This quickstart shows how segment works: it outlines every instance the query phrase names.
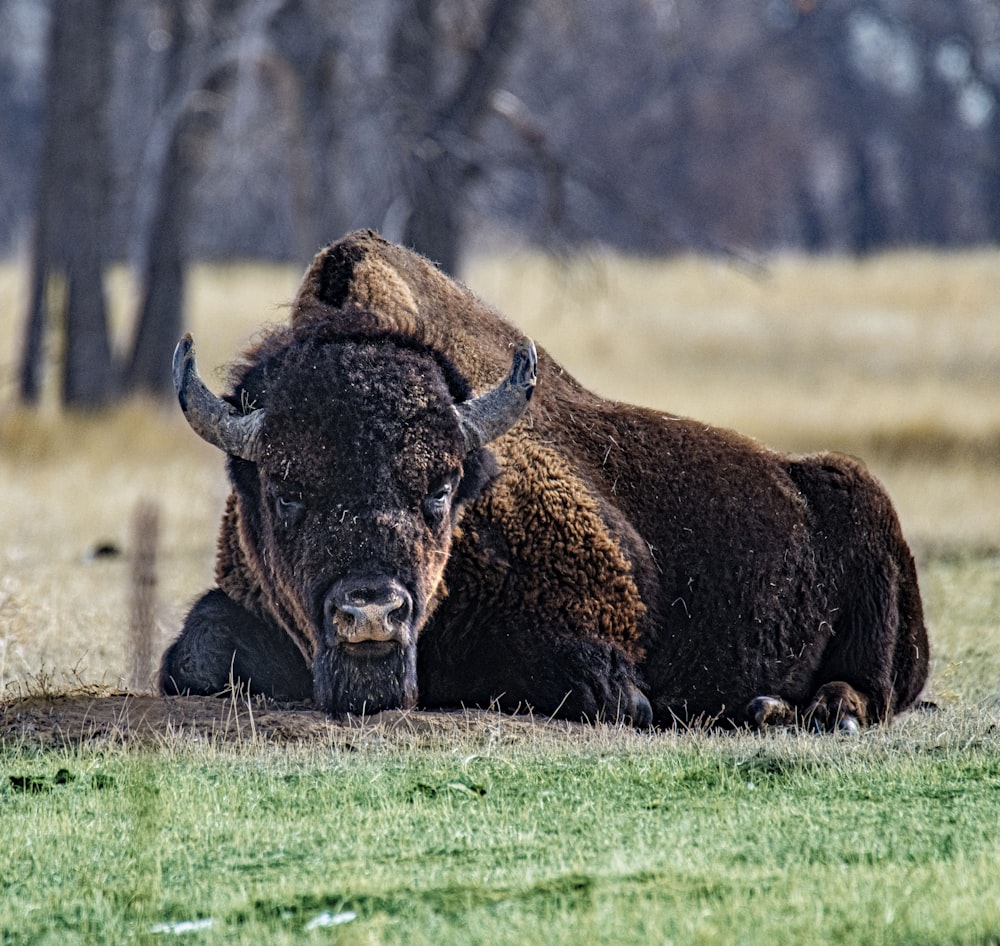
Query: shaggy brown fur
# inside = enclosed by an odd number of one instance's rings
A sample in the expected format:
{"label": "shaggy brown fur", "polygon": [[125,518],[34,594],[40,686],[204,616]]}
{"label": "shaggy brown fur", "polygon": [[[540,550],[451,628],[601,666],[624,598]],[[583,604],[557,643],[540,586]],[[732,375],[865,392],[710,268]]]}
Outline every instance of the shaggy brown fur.
{"label": "shaggy brown fur", "polygon": [[[546,713],[643,716],[641,689],[661,724],[700,717],[761,724],[807,719],[823,729],[882,721],[912,705],[926,681],[929,656],[915,569],[890,501],[876,480],[853,460],[838,456],[783,457],[738,434],[658,412],[607,402],[583,388],[540,348],[537,392],[524,422],[493,445],[501,475],[466,511],[457,529],[445,577],[448,595],[422,633],[418,659],[421,704],[499,703],[509,708],[529,704]],[[338,332],[394,331],[442,352],[477,391],[502,376],[519,332],[490,307],[418,255],[361,231],[321,251],[306,274],[290,317],[293,327],[322,322]],[[237,503],[231,501],[222,524],[217,579],[227,597],[267,623],[270,612]],[[309,660],[309,642],[290,631]]]}

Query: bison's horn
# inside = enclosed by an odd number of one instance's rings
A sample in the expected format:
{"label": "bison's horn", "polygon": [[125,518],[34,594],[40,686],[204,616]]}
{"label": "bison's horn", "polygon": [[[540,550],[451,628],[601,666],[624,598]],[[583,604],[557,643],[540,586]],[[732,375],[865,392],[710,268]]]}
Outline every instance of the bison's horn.
{"label": "bison's horn", "polygon": [[264,418],[264,410],[258,410],[245,415],[209,390],[197,373],[193,337],[188,332],[178,343],[173,357],[172,368],[174,384],[182,411],[193,430],[206,441],[229,454],[251,461],[258,459],[260,449],[260,435]]}
{"label": "bison's horn", "polygon": [[533,341],[523,337],[516,345],[509,374],[497,387],[480,396],[458,404],[455,408],[468,452],[478,449],[505,433],[521,418],[532,396],[537,378],[537,355]]}

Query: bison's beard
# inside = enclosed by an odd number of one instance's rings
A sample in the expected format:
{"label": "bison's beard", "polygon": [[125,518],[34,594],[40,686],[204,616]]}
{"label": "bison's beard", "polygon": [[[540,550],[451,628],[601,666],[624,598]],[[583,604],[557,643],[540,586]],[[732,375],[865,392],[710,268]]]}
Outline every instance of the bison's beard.
{"label": "bison's beard", "polygon": [[376,647],[335,645],[328,648],[324,647],[315,655],[313,664],[314,698],[318,708],[334,716],[372,714],[383,710],[414,707],[417,700],[416,643],[405,645],[393,642]]}

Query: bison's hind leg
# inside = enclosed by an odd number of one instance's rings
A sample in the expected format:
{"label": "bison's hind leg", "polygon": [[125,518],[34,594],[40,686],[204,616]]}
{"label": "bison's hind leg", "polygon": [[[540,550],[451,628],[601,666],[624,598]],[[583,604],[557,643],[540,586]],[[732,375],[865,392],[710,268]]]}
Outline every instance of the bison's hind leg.
{"label": "bison's hind leg", "polygon": [[810,727],[818,731],[830,731],[857,732],[869,723],[868,699],[844,681],[832,681],[821,686],[805,712],[805,720]]}
{"label": "bison's hind leg", "polygon": [[798,713],[795,707],[779,696],[759,696],[748,703],[744,714],[754,728],[763,729],[774,727],[785,727],[795,725],[798,720]]}
{"label": "bison's hind leg", "polygon": [[855,733],[868,723],[867,700],[847,683],[837,681],[826,684],[818,690],[809,706],[803,711],[778,696],[758,696],[747,705],[745,712],[747,719],[754,728],[761,730],[774,727],[790,727],[803,725],[818,732],[831,731]]}
{"label": "bison's hind leg", "polygon": [[803,714],[814,728],[851,730],[890,719],[913,705],[927,680],[929,654],[916,568],[891,501],[880,484],[857,461],[834,455],[817,455],[789,464],[788,471],[808,501],[817,542],[819,571],[825,581],[833,629],[813,682],[818,689]]}

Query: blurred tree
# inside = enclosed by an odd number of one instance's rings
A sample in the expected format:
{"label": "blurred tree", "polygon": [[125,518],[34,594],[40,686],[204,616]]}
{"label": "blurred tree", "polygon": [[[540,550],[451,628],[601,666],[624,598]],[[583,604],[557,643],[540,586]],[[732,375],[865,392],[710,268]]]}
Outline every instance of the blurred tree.
{"label": "blurred tree", "polygon": [[134,265],[138,273],[142,294],[132,346],[125,372],[125,388],[166,396],[173,392],[170,364],[170,353],[181,335],[185,264],[184,255],[184,217],[192,170],[184,135],[188,122],[184,69],[189,43],[187,18],[179,4],[160,4],[157,13],[157,42],[163,47],[160,116],[165,114],[164,106],[170,107],[170,118],[156,127],[159,138],[151,148],[144,186],[138,195],[139,221]]}
{"label": "blurred tree", "polygon": [[349,228],[340,197],[346,178],[336,157],[340,138],[351,133],[344,121],[344,105],[339,68],[353,18],[344,0],[288,0],[274,17],[272,27],[273,55],[267,60],[267,71],[275,92],[276,106],[283,114],[286,126],[282,149],[289,186],[291,237],[289,253],[296,260],[305,261],[320,247]]}
{"label": "blurred tree", "polygon": [[[179,331],[186,259],[245,257],[305,261],[317,247],[352,227],[373,226],[457,271],[461,249],[510,237],[566,250],[592,242],[646,254],[684,250],[736,254],[800,246],[814,251],[869,252],[896,245],[963,245],[1000,239],[1000,4],[976,0],[766,0],[762,2],[673,0],[284,0],[0,0],[0,197],[0,243],[9,253],[27,229],[24,192],[34,191],[31,298],[18,377],[24,399],[38,399],[46,323],[60,327],[66,356],[61,380],[66,402],[97,404],[130,389],[169,392],[169,351]],[[132,264],[141,298],[128,348],[116,364],[100,287],[101,268],[125,258]]]}
{"label": "blurred tree", "polygon": [[[112,175],[107,123],[111,94],[112,42],[119,33],[118,0],[102,0],[83,28],[75,27],[87,0],[54,0],[48,58],[45,137],[38,186],[31,294],[20,369],[20,394],[25,403],[39,400],[43,344],[49,306],[55,301],[60,307],[64,331],[62,348],[63,400],[69,406],[97,407],[133,390],[172,397],[171,353],[182,331],[188,204],[199,168],[196,156],[212,133],[212,110],[204,108],[205,99],[221,98],[242,71],[267,65],[280,73],[267,38],[274,19],[286,5],[286,0],[218,0],[209,6],[164,2],[127,10],[127,25],[153,53],[152,101],[144,99],[153,116],[135,173],[129,254],[141,296],[128,356],[119,365],[112,350],[103,290],[103,272],[114,257],[108,225]],[[141,113],[137,99],[127,97],[128,106]]]}
{"label": "blurred tree", "polygon": [[468,43],[453,89],[442,90],[442,50],[447,44],[438,14],[441,4],[433,0],[416,0],[401,5],[391,41],[391,68],[401,165],[402,191],[396,198],[395,215],[404,221],[398,238],[432,259],[448,272],[457,273],[462,240],[461,217],[469,182],[482,171],[483,151],[476,141],[476,134],[490,113],[492,100],[502,76],[503,67],[516,38],[525,0],[494,0],[485,10],[478,37]]}
{"label": "blurred tree", "polygon": [[[59,295],[61,311],[50,314],[61,319],[64,335],[62,394],[66,405],[94,408],[107,403],[115,393],[116,383],[103,286],[103,273],[107,258],[107,215],[110,158],[104,108],[110,91],[111,44],[116,0],[55,0],[49,33],[44,142],[39,171],[29,313],[21,362],[20,391],[24,401],[36,401],[40,396],[43,333],[50,303]],[[62,282],[62,293],[54,291],[56,282]]]}

